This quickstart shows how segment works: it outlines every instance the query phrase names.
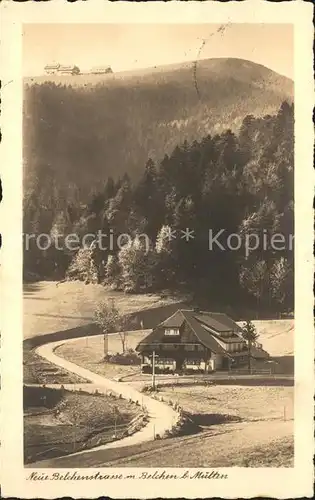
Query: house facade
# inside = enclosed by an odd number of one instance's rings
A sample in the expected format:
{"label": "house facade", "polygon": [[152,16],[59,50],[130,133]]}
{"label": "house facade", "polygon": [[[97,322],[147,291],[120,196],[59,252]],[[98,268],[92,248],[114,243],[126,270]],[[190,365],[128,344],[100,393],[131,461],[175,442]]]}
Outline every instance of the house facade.
{"label": "house facade", "polygon": [[[248,366],[248,360],[249,352],[247,344],[242,335],[242,328],[225,314],[190,310],[179,310],[151,331],[138,345],[136,349],[141,357],[141,367],[143,372],[151,373],[153,361],[157,372],[182,372],[191,373],[198,372],[207,373],[217,370],[227,370],[244,366]],[[268,353],[262,349],[260,344],[255,343],[251,347],[251,358],[263,360],[269,357]]]}

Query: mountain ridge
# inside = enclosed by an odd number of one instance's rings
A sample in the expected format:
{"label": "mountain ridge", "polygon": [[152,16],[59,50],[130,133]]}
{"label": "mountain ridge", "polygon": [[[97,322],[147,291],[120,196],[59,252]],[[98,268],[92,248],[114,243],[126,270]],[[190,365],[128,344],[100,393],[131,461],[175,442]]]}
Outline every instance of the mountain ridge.
{"label": "mountain ridge", "polygon": [[25,85],[24,100],[24,145],[25,189],[33,189],[34,184],[40,185],[39,177],[49,174],[56,188],[67,192],[68,185],[75,185],[84,198],[110,176],[117,178],[127,172],[131,178],[137,178],[149,157],[159,162],[165,154],[170,154],[175,147],[186,140],[190,143],[211,134],[219,133],[228,128],[237,133],[245,116],[251,114],[258,117],[276,113],[284,100],[292,102],[294,86],[293,81],[262,65],[241,59],[230,58],[200,59],[192,66],[188,63],[160,67],[128,76],[116,74],[99,76],[91,75],[56,77],[46,76]]}
{"label": "mountain ridge", "polygon": [[[211,58],[199,59],[199,58],[188,61],[171,63],[162,65],[156,65],[148,67],[124,70],[120,70],[112,73],[100,75],[91,75],[92,78],[96,80],[113,80],[118,77],[135,77],[143,75],[152,74],[157,72],[174,71],[186,68],[191,69],[195,66],[209,64],[216,65],[216,63],[222,64],[226,63],[228,64],[243,63],[257,67],[279,76],[292,83],[294,80],[260,63],[240,58],[220,57],[217,58]],[[24,83],[33,84],[37,79],[41,82],[43,78],[50,82],[58,79],[66,81],[69,77],[65,75],[56,76],[52,75],[36,75],[32,76],[31,75],[23,77]],[[84,70],[81,75],[76,75],[72,80],[78,79],[83,76],[87,76],[89,72]]]}

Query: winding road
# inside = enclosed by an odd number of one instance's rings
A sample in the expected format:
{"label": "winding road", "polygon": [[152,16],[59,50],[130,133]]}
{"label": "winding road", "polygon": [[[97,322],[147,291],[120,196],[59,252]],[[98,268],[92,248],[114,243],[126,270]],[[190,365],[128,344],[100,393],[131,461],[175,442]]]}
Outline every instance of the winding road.
{"label": "winding road", "polygon": [[[63,384],[68,390],[81,389],[86,392],[93,392],[97,389],[101,393],[114,392],[143,405],[148,411],[149,421],[147,425],[132,435],[116,441],[68,455],[25,465],[30,468],[39,467],[89,467],[114,465],[133,464],[140,456],[140,448],[146,463],[155,465],[157,447],[166,450],[158,461],[167,467],[168,462],[173,467],[175,452],[188,464],[200,449],[200,459],[194,461],[195,466],[213,463],[221,464],[220,459],[228,460],[231,452],[231,444],[235,442],[235,451],[238,452],[250,444],[261,445],[268,444],[271,440],[293,435],[293,421],[280,422],[242,422],[235,424],[225,424],[223,429],[221,425],[211,427],[211,431],[153,443],[154,435],[162,435],[174,425],[178,419],[178,413],[170,406],[141,393],[126,382],[120,382],[103,377],[57,355],[54,350],[63,344],[73,340],[99,334],[98,329],[91,322],[94,305],[98,298],[104,295],[104,289],[99,287],[97,298],[89,285],[80,284],[80,291],[73,294],[73,289],[78,287],[78,283],[64,284],[57,288],[53,282],[30,287],[25,291],[26,307],[28,321],[26,327],[24,345],[25,350],[35,349],[38,354],[48,361],[91,382],[89,383]],[[169,316],[178,305],[160,306],[160,300],[149,304],[153,309],[145,309],[138,312],[139,303],[143,306],[143,297],[135,298],[129,304],[123,296],[121,307],[125,310],[128,304],[128,313],[139,314],[144,321],[145,328],[150,328],[156,323]],[[277,345],[270,345],[279,329],[277,321],[270,335],[270,322],[260,322],[259,329],[269,342],[268,346],[271,353],[280,355],[288,340],[287,332],[292,328],[288,319],[285,324],[283,339],[280,334],[276,336]],[[285,352],[291,352],[292,348],[289,343]],[[282,385],[294,385],[293,377],[291,382]],[[132,446],[144,443],[142,447]],[[158,303],[159,307],[153,308]]]}
{"label": "winding road", "polygon": [[[74,384],[76,389],[80,389],[92,393],[96,391],[105,394],[110,391],[122,396],[125,399],[130,399],[146,408],[148,413],[149,421],[147,425],[132,435],[110,443],[93,448],[93,450],[104,450],[110,448],[125,447],[153,440],[156,435],[162,436],[176,424],[179,418],[179,414],[169,405],[141,393],[132,387],[125,383],[109,379],[94,373],[67,360],[56,355],[54,350],[66,342],[64,340],[41,345],[36,350],[37,354],[44,358],[48,361],[89,381],[91,384]],[[73,455],[80,455],[91,451],[91,449],[74,453]],[[64,387],[70,389],[69,384]]]}
{"label": "winding road", "polygon": [[[44,467],[49,468],[124,466],[138,466],[141,462],[151,464],[162,463],[166,466],[172,466],[180,455],[187,464],[194,460],[194,466],[207,466],[210,461],[218,466],[229,461],[232,443],[236,456],[242,451],[245,457],[248,452],[249,442],[251,447],[255,446],[262,447],[272,444],[273,440],[286,439],[293,433],[293,421],[291,417],[287,421],[277,420],[264,420],[226,424],[223,430],[222,425],[213,425],[209,431],[190,436],[184,436],[174,440],[155,442],[154,447],[149,446],[157,433],[161,436],[175,424],[179,416],[173,408],[165,403],[152,398],[141,393],[126,383],[105,378],[56,355],[54,350],[69,340],[64,339],[53,342],[47,343],[36,348],[37,353],[50,362],[89,381],[91,383],[64,384],[65,389],[81,389],[88,392],[114,392],[143,405],[148,411],[149,421],[147,425],[132,435],[116,441],[64,456],[47,459],[26,465],[30,468]],[[132,445],[144,444],[140,450]],[[116,448],[120,448],[119,454],[115,454]],[[203,456],[206,448],[208,456]],[[201,456],[197,455],[200,448]]]}

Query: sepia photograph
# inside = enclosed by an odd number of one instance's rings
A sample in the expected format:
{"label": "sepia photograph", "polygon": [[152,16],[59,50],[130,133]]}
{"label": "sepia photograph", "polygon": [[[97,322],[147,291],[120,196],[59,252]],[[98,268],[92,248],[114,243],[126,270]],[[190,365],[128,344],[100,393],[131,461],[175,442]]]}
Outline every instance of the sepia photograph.
{"label": "sepia photograph", "polygon": [[[51,25],[25,25],[23,51],[24,88],[23,101],[24,365],[24,463],[44,467],[130,466],[171,467],[239,466],[244,467],[293,467],[294,306],[293,302],[294,252],[294,98],[292,25],[207,24],[201,25]],[[86,40],[83,50],[77,48],[81,38]]]}
{"label": "sepia photograph", "polygon": [[297,354],[305,346],[301,335],[313,335],[308,322],[304,333],[296,322],[300,258],[296,238],[299,230],[297,206],[297,156],[302,144],[296,138],[297,108],[302,110],[296,88],[297,41],[294,22],[212,20],[161,22],[116,21],[107,22],[36,21],[21,23],[21,223],[22,232],[21,273],[22,316],[20,361],[23,413],[20,424],[24,476],[36,496],[54,479],[59,488],[57,496],[76,495],[84,482],[150,480],[176,481],[213,479],[228,483],[230,470],[266,470],[293,473],[302,453],[297,452],[297,411],[304,402],[296,392]]}

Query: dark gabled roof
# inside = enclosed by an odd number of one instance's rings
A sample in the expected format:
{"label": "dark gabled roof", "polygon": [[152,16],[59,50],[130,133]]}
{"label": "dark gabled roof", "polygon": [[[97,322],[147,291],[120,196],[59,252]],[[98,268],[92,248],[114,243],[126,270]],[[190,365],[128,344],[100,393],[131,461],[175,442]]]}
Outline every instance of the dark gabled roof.
{"label": "dark gabled roof", "polygon": [[[243,337],[235,335],[226,339],[220,337],[220,333],[228,332],[232,331],[241,334],[242,330],[235,322],[226,315],[222,313],[216,313],[196,312],[192,310],[178,310],[171,316],[160,324],[148,335],[140,342],[136,348],[137,351],[143,351],[145,346],[168,342],[174,342],[174,339],[166,339],[164,334],[165,328],[181,328],[185,322],[190,328],[187,334],[183,328],[183,333],[181,337],[183,343],[189,343],[195,340],[194,335],[200,343],[214,352],[232,358],[242,353],[228,353],[220,342],[226,343],[230,341],[245,341]],[[253,345],[251,348],[251,354],[253,358],[260,359],[265,359],[269,358],[269,354],[264,350]]]}
{"label": "dark gabled roof", "polygon": [[60,66],[60,64],[58,63],[53,64],[52,62],[52,64],[48,64],[43,68],[46,69],[58,69]]}
{"label": "dark gabled roof", "polygon": [[157,327],[157,328],[151,331],[144,339],[140,341],[136,348],[136,351],[141,350],[146,345],[158,344],[163,337],[164,335],[164,330],[161,328]]}
{"label": "dark gabled roof", "polygon": [[246,343],[246,341],[243,337],[236,335],[235,335],[228,337],[223,337],[222,335],[220,336],[219,334],[210,332],[216,338],[217,338],[226,344],[239,342],[240,343]]}
{"label": "dark gabled roof", "polygon": [[220,333],[231,331],[235,331],[241,334],[242,330],[241,327],[224,313],[220,313],[202,312],[202,311],[195,314],[196,319],[201,322]]}
{"label": "dark gabled roof", "polygon": [[186,320],[195,333],[200,342],[211,350],[218,354],[223,354],[226,356],[231,357],[212,334],[203,328],[202,324],[196,319],[194,311],[183,311]]}
{"label": "dark gabled roof", "polygon": [[70,71],[76,68],[76,66],[74,65],[60,65],[59,68],[60,71]]}
{"label": "dark gabled roof", "polygon": [[160,324],[165,328],[180,328],[184,322],[185,319],[184,312],[185,311],[179,310],[172,315]]}
{"label": "dark gabled roof", "polygon": [[161,323],[148,334],[138,345],[136,349],[137,351],[140,346],[152,344],[158,344],[162,339],[164,340],[164,333],[165,328],[181,328],[185,320],[182,310],[178,310],[171,316]]}
{"label": "dark gabled roof", "polygon": [[204,328],[200,322],[195,317],[194,311],[179,310],[169,318],[160,324],[148,335],[140,342],[136,348],[137,352],[143,350],[144,346],[161,343],[162,338],[164,341],[164,328],[180,328],[185,321],[190,327],[201,344],[208,348],[216,353],[231,357],[212,334]]}

